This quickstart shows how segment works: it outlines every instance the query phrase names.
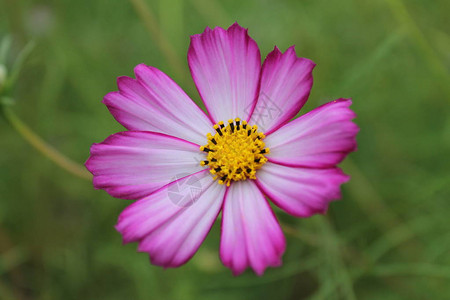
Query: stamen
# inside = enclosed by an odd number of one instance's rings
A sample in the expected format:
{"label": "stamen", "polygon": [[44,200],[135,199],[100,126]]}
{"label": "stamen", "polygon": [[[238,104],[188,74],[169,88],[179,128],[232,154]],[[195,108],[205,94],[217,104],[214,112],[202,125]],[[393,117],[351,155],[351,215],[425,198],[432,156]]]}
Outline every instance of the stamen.
{"label": "stamen", "polygon": [[217,124],[213,126],[213,127],[220,136],[223,136],[223,134],[221,130]]}
{"label": "stamen", "polygon": [[257,125],[249,126],[246,121],[242,121],[238,118],[228,120],[228,125],[225,126],[223,120],[214,125],[215,134],[207,133],[207,139],[208,143],[199,149],[207,154],[207,159],[200,162],[201,166],[210,166],[210,173],[214,175],[214,180],[218,179],[218,183],[230,186],[231,182],[249,179],[256,179],[256,170],[268,161],[263,155],[269,153],[269,148],[265,148],[263,140],[266,136],[262,133],[258,131]]}
{"label": "stamen", "polygon": [[208,152],[213,152],[215,151],[208,148],[204,147],[206,146],[201,146],[200,149],[201,151]]}
{"label": "stamen", "polygon": [[231,128],[231,132],[234,133],[234,123],[232,119],[228,120],[230,128]]}

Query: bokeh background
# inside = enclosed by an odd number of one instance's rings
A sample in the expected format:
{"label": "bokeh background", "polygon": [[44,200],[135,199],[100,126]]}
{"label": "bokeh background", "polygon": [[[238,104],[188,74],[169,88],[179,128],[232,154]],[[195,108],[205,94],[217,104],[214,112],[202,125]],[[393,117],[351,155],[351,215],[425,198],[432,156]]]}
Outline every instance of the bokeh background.
{"label": "bokeh background", "polygon": [[[12,42],[4,64],[9,73],[24,46],[28,53],[15,83],[4,94],[0,124],[0,299],[230,299],[450,299],[450,74],[450,3],[446,0],[356,0],[252,1],[182,0],[68,0],[38,1],[0,0],[0,39],[9,36]],[[114,120],[100,100],[106,93],[116,89],[115,78],[121,75],[133,76],[133,67],[140,63],[156,66],[170,75],[198,102],[199,98],[189,74],[186,59],[190,35],[202,32],[207,25],[227,27],[236,21],[247,28],[260,47],[263,57],[277,45],[283,50],[295,43],[298,54],[316,61],[314,87],[304,112],[338,97],[352,97],[361,130],[358,136],[359,148],[341,166],[353,179],[343,186],[343,199],[332,204],[327,215],[301,219],[278,213],[288,239],[282,267],[269,270],[260,278],[249,271],[235,278],[218,260],[219,230],[217,223],[196,256],[182,268],[164,270],[149,264],[146,253],[136,253],[136,244],[122,246],[120,235],[113,228],[119,212],[131,202],[112,198],[102,191],[96,191],[82,169],[92,143],[101,141],[112,133],[123,130]],[[43,147],[23,123],[47,143],[80,165],[65,164],[71,174],[31,146]],[[64,166],[65,160],[50,152],[52,158]],[[34,47],[25,45],[34,40]]]}

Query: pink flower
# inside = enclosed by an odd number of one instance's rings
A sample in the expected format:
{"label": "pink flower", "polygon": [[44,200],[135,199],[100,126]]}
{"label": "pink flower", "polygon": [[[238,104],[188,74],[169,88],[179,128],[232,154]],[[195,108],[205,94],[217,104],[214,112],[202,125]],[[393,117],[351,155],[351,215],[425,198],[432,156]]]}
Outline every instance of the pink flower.
{"label": "pink flower", "polygon": [[297,217],[308,217],[317,213],[326,213],[329,202],[341,198],[340,185],[350,179],[335,166],[342,161],[348,153],[355,150],[358,127],[351,121],[356,115],[349,109],[351,99],[339,99],[321,106],[289,122],[307,101],[312,85],[312,71],[315,65],[311,60],[297,57],[293,46],[282,54],[277,47],[267,56],[262,66],[259,49],[255,41],[249,37],[246,29],[234,24],[227,30],[220,28],[206,29],[204,33],[192,36],[188,54],[188,62],[195,83],[208,111],[208,116],[189,98],[179,86],[160,70],[141,64],[135,68],[136,79],[125,77],[118,78],[118,91],[107,94],[103,101],[118,122],[128,130],[108,137],[104,142],[93,145],[86,167],[94,176],[94,188],[105,190],[114,197],[137,200],[120,214],[116,228],[123,236],[124,243],[139,242],[138,250],[149,254],[151,263],[165,267],[177,267],[187,262],[198,249],[222,210],[222,227],[220,249],[220,260],[237,275],[250,267],[260,276],[268,266],[280,266],[286,242],[279,224],[265,196],[280,208]]}

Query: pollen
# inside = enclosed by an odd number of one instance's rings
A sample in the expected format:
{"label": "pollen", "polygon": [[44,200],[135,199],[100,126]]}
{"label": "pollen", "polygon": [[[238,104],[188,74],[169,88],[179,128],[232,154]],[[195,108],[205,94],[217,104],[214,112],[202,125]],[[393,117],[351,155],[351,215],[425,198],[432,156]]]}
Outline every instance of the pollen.
{"label": "pollen", "polygon": [[265,148],[265,144],[263,141],[265,135],[259,131],[257,125],[249,126],[246,121],[241,121],[238,117],[234,120],[230,119],[227,126],[221,121],[214,125],[215,134],[207,133],[207,139],[208,141],[206,145],[200,147],[201,151],[205,152],[207,156],[206,160],[199,162],[203,166],[209,166],[211,174],[214,176],[214,180],[218,180],[218,184],[225,184],[230,187],[231,182],[249,179],[256,179],[256,171],[262,167],[267,161],[265,154],[269,153],[269,148]]}

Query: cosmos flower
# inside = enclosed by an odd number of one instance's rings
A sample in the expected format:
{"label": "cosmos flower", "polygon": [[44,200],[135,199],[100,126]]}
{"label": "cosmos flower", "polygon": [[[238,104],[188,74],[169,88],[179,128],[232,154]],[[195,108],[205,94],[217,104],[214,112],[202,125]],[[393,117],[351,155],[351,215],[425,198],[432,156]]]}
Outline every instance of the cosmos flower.
{"label": "cosmos flower", "polygon": [[306,217],[327,211],[329,202],[341,198],[340,185],[350,179],[336,166],[350,152],[355,150],[358,127],[351,121],[356,115],[349,109],[351,99],[339,99],[321,106],[291,121],[306,102],[312,86],[312,71],[315,65],[311,60],[297,57],[293,46],[283,53],[276,47],[267,56],[262,66],[260,52],[255,41],[249,37],[246,29],[235,24],[226,30],[222,28],[206,29],[203,33],[192,36],[188,54],[188,61],[192,76],[208,113],[204,113],[171,78],[158,69],[141,64],[134,69],[136,78],[118,77],[118,91],[107,94],[103,101],[117,121],[128,130],[108,137],[104,142],[93,145],[86,167],[94,176],[93,183],[96,188],[105,190],[114,197],[137,200],[120,214],[116,228],[122,235],[125,243],[138,242],[138,250],[149,254],[151,263],[165,267],[177,267],[185,263],[195,254],[221,212],[220,260],[236,275],[250,267],[260,276],[268,266],[280,266],[286,242],[284,235],[267,199],[286,212],[297,217]]}

